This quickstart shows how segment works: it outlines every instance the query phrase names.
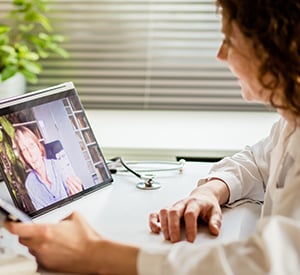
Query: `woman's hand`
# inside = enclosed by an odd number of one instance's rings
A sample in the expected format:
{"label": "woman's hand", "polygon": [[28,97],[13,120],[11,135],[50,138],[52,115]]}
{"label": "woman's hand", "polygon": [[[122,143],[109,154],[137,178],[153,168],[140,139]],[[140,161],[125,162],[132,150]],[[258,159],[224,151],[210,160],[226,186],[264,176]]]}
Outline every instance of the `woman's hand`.
{"label": "woman's hand", "polygon": [[78,213],[74,213],[58,224],[35,224],[27,223],[5,222],[4,225],[11,233],[19,235],[19,239],[20,243],[28,247],[31,254],[35,256],[39,264],[47,269],[66,272],[73,271],[81,273],[94,273],[99,269],[96,265],[99,261],[97,253],[96,246],[97,241],[102,239],[100,235],[95,232]]}
{"label": "woman's hand", "polygon": [[177,242],[181,240],[181,221],[183,220],[185,225],[186,237],[189,242],[193,242],[196,237],[198,229],[198,218],[199,218],[208,224],[208,228],[212,234],[218,236],[222,222],[222,213],[220,205],[224,204],[228,200],[229,194],[229,190],[226,184],[222,181],[218,179],[213,179],[213,180],[195,189],[188,198],[178,201],[171,207],[162,209],[157,213],[150,214],[149,219],[149,225],[152,232],[158,234],[162,231],[165,239],[173,242]]}
{"label": "woman's hand", "polygon": [[136,275],[137,257],[139,249],[136,247],[110,241],[102,237],[93,229],[89,226],[82,216],[77,213],[74,213],[62,221],[56,224],[44,224],[24,223],[10,222],[6,221],[4,225],[10,232],[19,236],[19,242],[28,247],[31,254],[35,256],[39,265],[49,270],[64,272],[91,274],[103,274]]}
{"label": "woman's hand", "polygon": [[68,185],[69,192],[69,196],[70,196],[79,192],[83,190],[83,186],[82,182],[80,178],[74,175],[70,176],[67,176],[66,181],[67,187]]}

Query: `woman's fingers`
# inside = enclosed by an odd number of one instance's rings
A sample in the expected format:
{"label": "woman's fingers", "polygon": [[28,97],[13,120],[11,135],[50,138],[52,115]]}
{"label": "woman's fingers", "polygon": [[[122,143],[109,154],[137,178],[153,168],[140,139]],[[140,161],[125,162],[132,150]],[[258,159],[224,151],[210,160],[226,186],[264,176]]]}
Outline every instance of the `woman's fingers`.
{"label": "woman's fingers", "polygon": [[43,226],[29,223],[20,223],[8,221],[5,221],[4,224],[5,228],[13,234],[19,235],[20,237],[27,238],[31,238],[38,232],[42,231],[41,227]]}
{"label": "woman's fingers", "polygon": [[181,218],[183,217],[186,206],[186,205],[185,201],[180,201],[176,203],[169,209],[168,214],[168,227],[169,237],[171,242],[177,242],[181,240]]}
{"label": "woman's fingers", "polygon": [[149,219],[149,223],[151,231],[156,234],[163,233],[165,240],[169,240],[172,242],[177,242],[181,240],[181,221],[184,220],[184,223],[187,241],[192,242],[195,240],[198,232],[198,219],[200,218],[208,224],[209,231],[214,235],[219,235],[222,219],[222,213],[219,205],[215,198],[205,193],[201,198],[192,197],[179,201],[169,208],[164,208],[160,210],[159,214],[155,213],[150,214]]}
{"label": "woman's fingers", "polygon": [[149,216],[149,225],[151,232],[156,233],[154,234],[159,234],[161,231],[160,223],[159,219],[159,215],[156,213],[151,213]]}
{"label": "woman's fingers", "polygon": [[195,240],[198,230],[198,216],[199,218],[201,208],[199,204],[198,200],[194,199],[190,199],[187,205],[184,215],[185,229],[186,233],[186,237],[189,242],[193,242]]}
{"label": "woman's fingers", "polygon": [[152,232],[157,234],[161,232],[163,233],[165,239],[170,241],[175,242],[179,241],[181,238],[181,219],[183,215],[185,207],[185,202],[183,201],[179,201],[171,207],[169,208],[165,208],[161,209],[159,213],[151,213],[149,216],[149,226]]}
{"label": "woman's fingers", "polygon": [[165,240],[170,240],[169,230],[168,225],[168,209],[164,208],[165,209],[161,209],[159,213],[159,218],[161,226],[161,230],[164,236]]}
{"label": "woman's fingers", "polygon": [[213,209],[208,222],[208,227],[210,231],[213,235],[218,236],[219,234],[222,223],[222,215],[221,208],[219,207],[217,207]]}
{"label": "woman's fingers", "polygon": [[77,193],[81,191],[82,191],[82,184],[81,180],[77,177],[75,176],[71,176],[73,177],[67,177],[66,182],[68,186],[70,195],[76,194]]}

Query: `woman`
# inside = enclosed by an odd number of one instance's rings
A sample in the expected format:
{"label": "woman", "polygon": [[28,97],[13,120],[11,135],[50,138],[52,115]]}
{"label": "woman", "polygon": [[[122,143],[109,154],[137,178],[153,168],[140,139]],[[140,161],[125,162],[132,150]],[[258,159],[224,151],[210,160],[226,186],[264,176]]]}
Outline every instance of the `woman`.
{"label": "woman", "polygon": [[63,174],[59,165],[59,161],[54,159],[47,159],[45,149],[36,136],[30,129],[22,126],[16,128],[15,132],[14,141],[20,156],[24,163],[30,170],[25,181],[25,185],[31,200],[36,210],[40,209],[46,206],[61,200],[82,190],[82,184],[80,179],[74,175],[65,175]]}
{"label": "woman", "polygon": [[13,233],[19,235],[20,242],[29,247],[41,265],[54,270],[104,274],[234,274],[299,274],[300,266],[300,245],[299,241],[300,227],[300,69],[300,4],[299,0],[217,0],[222,16],[222,29],[224,40],[218,53],[218,58],[226,62],[232,71],[237,76],[244,99],[273,105],[282,117],[273,127],[269,137],[237,154],[214,165],[207,178],[199,180],[199,184],[189,197],[176,203],[172,207],[163,209],[158,213],[151,214],[149,219],[151,230],[156,233],[162,231],[165,239],[175,242],[180,241],[180,218],[184,219],[187,238],[192,243],[197,233],[197,221],[199,217],[206,221],[212,234],[218,235],[220,230],[222,214],[219,206],[246,198],[264,200],[263,217],[258,224],[256,233],[247,240],[212,247],[198,246],[180,242],[163,251],[125,245],[107,240],[97,233],[76,213],[56,225],[30,225],[11,223],[6,223],[6,227]]}

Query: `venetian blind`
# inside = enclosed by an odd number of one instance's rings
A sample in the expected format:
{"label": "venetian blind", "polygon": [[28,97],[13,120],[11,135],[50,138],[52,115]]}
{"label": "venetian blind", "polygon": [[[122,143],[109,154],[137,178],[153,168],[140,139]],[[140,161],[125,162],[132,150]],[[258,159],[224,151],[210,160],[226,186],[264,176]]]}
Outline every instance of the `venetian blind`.
{"label": "venetian blind", "polygon": [[[65,60],[57,57],[53,57],[43,62],[44,70],[38,84],[29,86],[30,91],[68,81],[73,81],[86,108],[125,109],[204,110],[265,110],[260,106],[244,102],[240,95],[240,90],[235,79],[225,65],[216,59],[216,53],[222,38],[220,32],[220,19],[216,12],[214,1],[196,0],[80,0],[51,0],[49,6],[50,10],[48,16],[52,19],[56,31],[67,36],[68,40],[64,45],[70,54],[70,58]],[[11,2],[2,0],[3,3]]]}

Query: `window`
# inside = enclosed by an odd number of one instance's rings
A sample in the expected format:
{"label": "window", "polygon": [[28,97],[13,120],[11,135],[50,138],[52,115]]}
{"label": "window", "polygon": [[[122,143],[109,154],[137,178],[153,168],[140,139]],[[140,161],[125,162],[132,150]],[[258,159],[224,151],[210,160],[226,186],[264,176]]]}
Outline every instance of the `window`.
{"label": "window", "polygon": [[221,42],[220,19],[216,12],[214,1],[196,0],[75,0],[51,0],[49,16],[55,19],[55,29],[68,37],[68,42],[64,45],[71,55],[70,59],[52,58],[44,62],[44,71],[40,78],[38,85],[31,85],[28,89],[33,90],[59,84],[65,81],[73,81],[77,88],[85,108],[118,109],[186,110],[266,110],[263,106],[244,102],[240,95],[240,90],[235,79],[225,65],[216,59],[216,53]]}

